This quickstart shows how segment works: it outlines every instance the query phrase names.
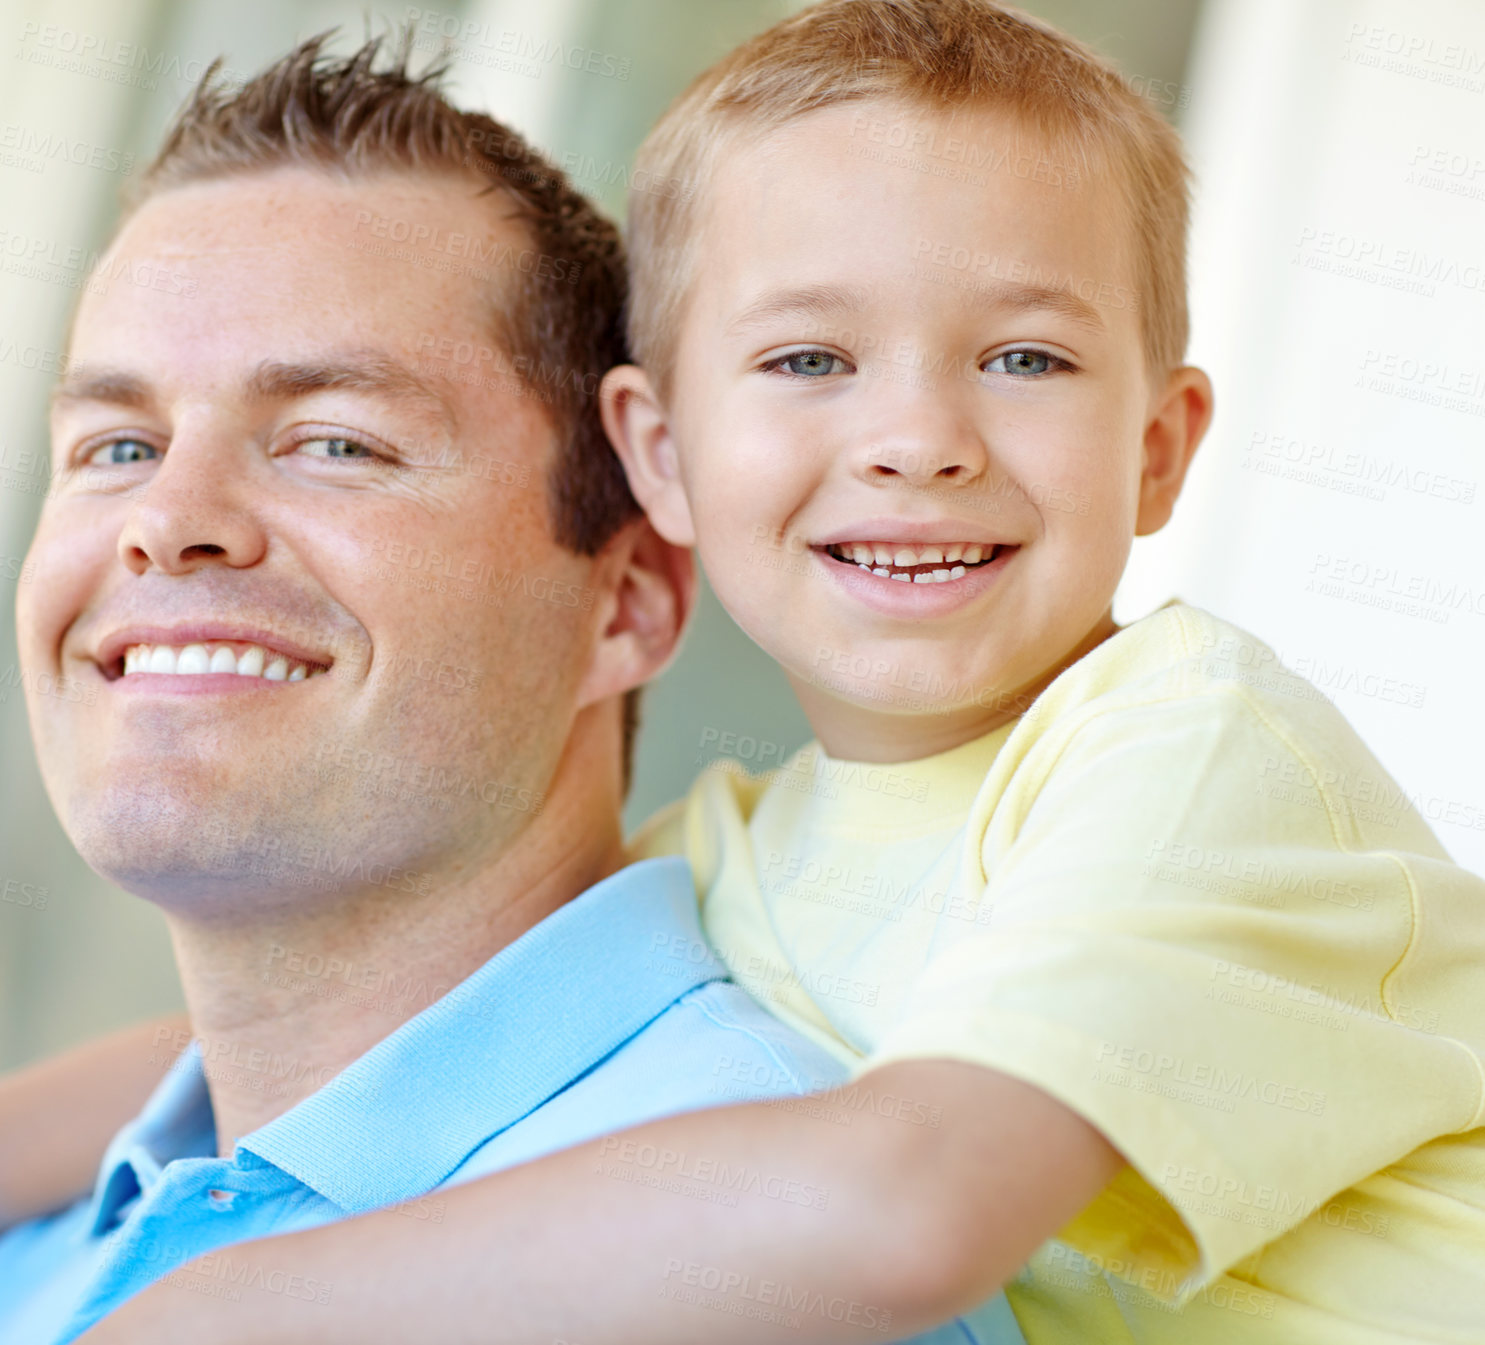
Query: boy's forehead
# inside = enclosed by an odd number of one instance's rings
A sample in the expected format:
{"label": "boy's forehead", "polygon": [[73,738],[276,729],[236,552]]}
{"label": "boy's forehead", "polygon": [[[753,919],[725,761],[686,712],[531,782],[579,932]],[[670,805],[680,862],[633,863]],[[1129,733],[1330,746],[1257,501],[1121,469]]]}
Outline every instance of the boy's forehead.
{"label": "boy's forehead", "polygon": [[855,273],[869,280],[943,280],[942,302],[959,303],[982,283],[1039,273],[1084,292],[1134,294],[1133,242],[1124,197],[1108,173],[1089,171],[1082,155],[1070,154],[1009,110],[981,105],[938,108],[886,100],[862,100],[805,113],[722,158],[703,228],[703,270],[732,292],[750,289],[776,273]]}

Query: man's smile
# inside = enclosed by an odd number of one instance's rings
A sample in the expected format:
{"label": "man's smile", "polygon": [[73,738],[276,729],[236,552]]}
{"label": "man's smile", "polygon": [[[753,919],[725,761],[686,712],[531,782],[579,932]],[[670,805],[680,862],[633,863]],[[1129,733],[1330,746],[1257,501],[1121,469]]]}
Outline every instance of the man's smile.
{"label": "man's smile", "polygon": [[250,644],[243,646],[215,643],[195,643],[187,645],[146,644],[130,645],[125,654],[122,673],[124,677],[159,674],[187,676],[222,674],[258,678],[268,681],[300,681],[327,671],[280,655],[260,645]]}
{"label": "man's smile", "polygon": [[[213,689],[229,678],[260,684],[305,681],[327,672],[334,660],[328,652],[313,650],[273,633],[214,624],[196,623],[171,628],[136,626],[116,631],[101,643],[95,660],[109,682],[130,679],[154,684],[162,677],[210,678],[210,686],[203,684],[193,689]],[[222,689],[241,689],[232,682],[226,682]]]}

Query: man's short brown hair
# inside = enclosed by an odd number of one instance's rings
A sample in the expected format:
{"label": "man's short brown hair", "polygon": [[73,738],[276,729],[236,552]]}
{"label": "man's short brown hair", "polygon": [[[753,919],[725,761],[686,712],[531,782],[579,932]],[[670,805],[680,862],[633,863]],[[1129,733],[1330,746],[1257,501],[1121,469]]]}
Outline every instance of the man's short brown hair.
{"label": "man's short brown hair", "polygon": [[689,190],[671,194],[632,190],[628,221],[632,287],[629,335],[636,356],[668,399],[681,318],[697,263],[697,239],[706,216],[708,181],[720,161],[740,144],[816,110],[871,98],[932,110],[980,106],[1013,114],[1081,176],[1096,172],[1112,182],[1126,208],[1138,282],[1137,299],[1146,367],[1161,377],[1184,358],[1188,328],[1185,269],[1189,187],[1180,138],[1112,66],[1089,47],[1029,16],[991,0],[822,0],[745,43],[699,76],[664,114],[637,153],[635,180],[684,182]]}
{"label": "man's short brown hair", "polygon": [[[446,67],[437,64],[416,77],[410,72],[410,39],[382,60],[383,40],[376,37],[343,59],[324,54],[328,32],[307,40],[236,90],[219,81],[215,62],[175,121],[160,151],[126,197],[127,210],[171,186],[291,166],[308,166],[347,176],[407,170],[462,174],[484,180],[524,224],[535,252],[563,263],[555,268],[511,269],[491,298],[491,331],[548,415],[557,445],[546,488],[554,539],[570,550],[591,557],[640,511],[601,427],[596,390],[603,373],[628,359],[623,322],[626,287],[624,250],[617,229],[520,135],[485,114],[458,110],[437,87]],[[623,779],[627,791],[638,715],[638,688],[624,699]]]}

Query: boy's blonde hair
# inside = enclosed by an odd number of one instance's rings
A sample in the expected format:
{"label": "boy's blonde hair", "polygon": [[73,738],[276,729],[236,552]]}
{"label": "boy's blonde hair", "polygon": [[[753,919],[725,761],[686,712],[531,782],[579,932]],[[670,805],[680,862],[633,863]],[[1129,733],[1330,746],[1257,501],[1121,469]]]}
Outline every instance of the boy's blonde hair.
{"label": "boy's blonde hair", "polygon": [[638,151],[634,180],[683,184],[675,193],[633,191],[629,205],[630,299],[628,326],[631,349],[668,400],[680,322],[696,266],[695,249],[707,201],[706,187],[722,153],[750,134],[755,140],[806,112],[879,97],[933,109],[969,105],[1009,110],[1066,160],[1073,173],[1108,172],[1122,195],[1131,226],[1144,354],[1151,375],[1163,375],[1183,361],[1188,335],[1185,271],[1189,176],[1178,135],[1108,62],[1080,42],[994,0],[824,0],[743,44],[696,79],[664,114]]}

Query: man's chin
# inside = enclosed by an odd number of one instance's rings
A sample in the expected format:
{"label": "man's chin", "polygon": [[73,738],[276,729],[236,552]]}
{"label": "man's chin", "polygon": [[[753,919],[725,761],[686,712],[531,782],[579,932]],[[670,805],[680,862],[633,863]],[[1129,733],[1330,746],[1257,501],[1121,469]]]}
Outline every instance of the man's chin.
{"label": "man's chin", "polygon": [[128,787],[110,786],[83,799],[74,798],[65,815],[65,829],[81,857],[99,875],[119,888],[168,910],[197,914],[258,911],[304,897],[302,890],[296,892],[286,863],[273,861],[277,851],[289,845],[283,820],[260,816],[262,809],[250,809],[214,793],[204,798],[182,797],[177,786],[159,782]]}

